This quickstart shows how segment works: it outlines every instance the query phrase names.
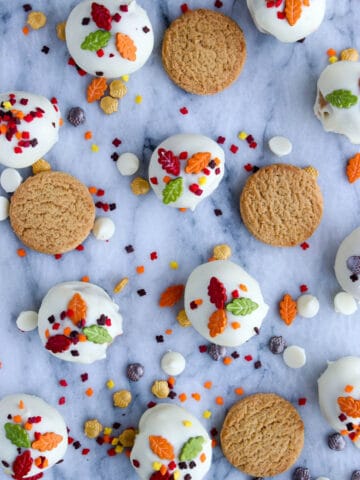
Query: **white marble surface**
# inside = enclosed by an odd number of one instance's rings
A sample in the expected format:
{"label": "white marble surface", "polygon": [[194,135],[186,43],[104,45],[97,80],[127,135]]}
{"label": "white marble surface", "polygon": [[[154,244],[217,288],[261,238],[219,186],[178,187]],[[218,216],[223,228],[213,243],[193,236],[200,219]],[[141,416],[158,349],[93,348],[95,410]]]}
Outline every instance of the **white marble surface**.
{"label": "white marble surface", "polygon": [[[0,282],[1,286],[0,395],[22,391],[39,395],[56,406],[60,396],[66,396],[66,404],[59,407],[71,430],[70,435],[91,451],[87,457],[70,446],[64,462],[46,474],[46,479],[111,478],[137,478],[126,456],[108,457],[105,448],[84,437],[81,426],[87,418],[97,417],[105,426],[119,420],[123,427],[136,425],[141,413],[153,398],[149,389],[154,379],[165,378],[160,368],[160,358],[169,348],[181,352],[187,359],[187,367],[177,380],[175,392],[186,392],[189,398],[183,405],[199,417],[206,408],[214,412],[211,420],[202,420],[207,429],[220,428],[226,409],[237,400],[234,388],[242,386],[247,394],[262,391],[275,391],[296,404],[299,397],[307,397],[307,405],[298,408],[305,422],[306,436],[305,448],[297,464],[309,467],[314,478],[323,475],[333,480],[348,480],[353,470],[360,467],[360,452],[350,443],[343,452],[333,452],[327,448],[327,434],[332,431],[321,416],[317,402],[317,378],[326,366],[326,361],[345,355],[359,355],[359,314],[347,317],[333,313],[332,298],[339,289],[333,271],[334,257],[340,240],[359,224],[360,184],[349,184],[345,175],[346,160],[359,150],[343,137],[325,133],[312,113],[317,77],[327,63],[326,50],[360,46],[357,32],[360,19],[359,0],[328,0],[326,18],[320,29],[302,44],[285,45],[259,33],[255,28],[243,1],[224,0],[222,11],[232,16],[244,30],[248,45],[248,58],[242,75],[232,87],[213,97],[197,97],[185,93],[172,84],[163,71],[159,52],[164,29],[180,12],[180,0],[139,1],[148,10],[155,32],[155,51],[144,68],[132,76],[128,84],[129,94],[122,100],[118,114],[106,117],[96,104],[87,104],[84,92],[90,77],[81,77],[67,63],[68,56],[65,44],[56,38],[56,23],[65,20],[76,0],[31,1],[34,10],[42,10],[49,16],[46,27],[25,37],[21,31],[26,19],[21,2],[0,0],[0,91],[25,90],[57,97],[64,117],[71,106],[81,106],[86,110],[87,122],[76,129],[66,121],[60,133],[60,141],[46,157],[53,167],[74,174],[86,183],[106,190],[103,201],[117,202],[117,209],[109,214],[116,224],[116,235],[106,244],[90,238],[85,242],[85,251],[69,253],[59,260],[29,251],[25,258],[19,258],[15,252],[20,246],[7,221],[0,223]],[[228,367],[199,352],[198,346],[206,343],[192,328],[182,329],[174,318],[179,308],[160,310],[157,305],[159,295],[169,284],[184,282],[193,268],[210,257],[213,245],[227,242],[233,249],[233,260],[243,265],[260,283],[270,310],[259,335],[237,350],[241,356]],[[268,150],[267,142],[272,135],[285,135],[292,140],[294,147],[291,155],[282,159],[300,166],[313,165],[319,169],[325,204],[323,221],[304,252],[301,248],[278,249],[259,243],[244,229],[238,211],[238,196],[248,175],[243,167],[247,162],[261,167],[277,160]],[[108,359],[89,366],[67,364],[49,355],[42,347],[36,332],[20,333],[14,322],[22,310],[37,309],[44,294],[54,283],[79,279],[85,275],[110,292],[117,281],[124,276],[131,278],[128,287],[116,298],[124,317],[124,333],[109,350]],[[145,175],[152,149],[166,137],[179,132],[199,132],[215,139],[220,135],[226,137],[226,173],[218,190],[193,212],[182,213],[161,204],[152,192],[143,197],[135,197],[129,187],[131,178],[121,176],[110,158],[112,152],[132,151],[141,157],[141,174]],[[307,284],[310,292],[320,298],[320,313],[313,319],[297,319],[291,327],[286,327],[277,315],[277,302],[286,291],[297,297],[300,284]],[[298,344],[306,349],[308,362],[301,370],[289,370],[280,357],[270,354],[266,344],[272,334],[283,334],[290,344]],[[249,478],[232,468],[217,447],[208,480]],[[112,407],[111,393],[104,384],[111,377],[117,388],[131,388],[134,401],[124,414]],[[142,362],[147,372],[139,383],[129,385],[124,372],[128,362]],[[254,151],[236,136],[241,129],[251,133],[259,144]],[[192,0],[188,6],[214,8],[214,1]],[[258,370],[243,358],[249,354],[264,365]],[[225,397],[225,407],[217,406],[214,400],[219,394]],[[93,130],[93,142],[83,140],[85,130]],[[213,380],[213,388],[207,392],[202,386],[205,380]],[[191,398],[191,392],[201,392],[202,400],[197,402]],[[123,141],[118,149],[111,144],[115,136]],[[240,147],[235,155],[228,150],[232,142]],[[177,271],[168,268],[173,259],[180,263]],[[139,265],[145,265],[145,274],[137,275],[135,269]],[[89,386],[95,390],[91,399],[83,393]],[[70,384],[66,389],[57,384],[63,377]],[[79,376],[88,371],[89,381],[83,384]],[[134,245],[135,252],[127,255],[124,246]],[[135,291],[145,288],[148,295],[140,298]],[[48,56],[40,52],[43,45],[51,47]],[[185,117],[178,112],[184,105],[190,113]],[[90,150],[91,142],[100,147],[98,154]],[[154,336],[163,334],[165,343],[157,343]],[[157,250],[158,259],[151,262],[149,254]],[[142,94],[143,102],[139,106],[133,99]],[[215,207],[224,211],[222,216],[214,216]],[[287,472],[277,478],[290,479]],[[173,335],[163,333],[169,328],[173,329]]]}

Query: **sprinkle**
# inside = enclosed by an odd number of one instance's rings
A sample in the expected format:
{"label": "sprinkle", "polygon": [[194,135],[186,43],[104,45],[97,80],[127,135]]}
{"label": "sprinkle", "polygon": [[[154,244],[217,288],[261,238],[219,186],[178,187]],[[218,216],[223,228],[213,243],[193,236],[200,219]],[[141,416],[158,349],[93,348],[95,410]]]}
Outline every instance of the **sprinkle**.
{"label": "sprinkle", "polygon": [[338,57],[334,56],[330,56],[328,60],[330,64],[336,63],[338,61]]}
{"label": "sprinkle", "polygon": [[143,289],[139,289],[138,291],[137,289],[137,294],[140,296],[144,296],[146,295],[146,291]]}
{"label": "sprinkle", "polygon": [[203,388],[210,389],[211,389],[213,384],[212,383],[211,381],[207,381],[205,382],[204,382],[203,386],[205,387]]}
{"label": "sprinkle", "polygon": [[111,379],[109,379],[106,383],[106,387],[110,390],[114,388],[115,386],[115,382]]}
{"label": "sprinkle", "polygon": [[214,209],[214,212],[215,216],[221,216],[222,214],[222,210],[220,209]]}
{"label": "sprinkle", "polygon": [[25,250],[21,248],[19,249],[17,249],[17,255],[20,257],[25,257],[27,254]]}
{"label": "sprinkle", "polygon": [[224,365],[228,366],[229,365],[232,363],[233,359],[231,357],[227,356],[223,358],[223,361]]}
{"label": "sprinkle", "polygon": [[22,6],[24,11],[27,12],[32,10],[32,6],[29,4],[25,4]]}
{"label": "sprinkle", "polygon": [[137,104],[141,104],[143,100],[142,96],[141,95],[137,95],[135,98],[135,103]]}
{"label": "sprinkle", "polygon": [[248,134],[246,132],[242,131],[238,134],[238,138],[242,140],[245,140],[247,138]]}
{"label": "sprinkle", "polygon": [[166,329],[165,332],[165,334],[170,335],[174,332],[173,331],[172,329]]}
{"label": "sprinkle", "polygon": [[307,400],[306,398],[299,398],[298,401],[298,405],[301,406],[302,406],[306,404]]}
{"label": "sprinkle", "polygon": [[85,140],[89,140],[91,139],[93,135],[91,131],[86,131],[84,135]]}
{"label": "sprinkle", "polygon": [[85,392],[85,394],[89,397],[91,397],[92,396],[94,392],[92,388],[88,388]]}
{"label": "sprinkle", "polygon": [[240,356],[237,351],[235,351],[231,353],[231,357],[234,359],[236,359],[240,357]]}
{"label": "sprinkle", "polygon": [[208,419],[212,416],[212,412],[208,410],[205,410],[203,413],[203,418]]}
{"label": "sprinkle", "polygon": [[87,455],[90,451],[90,449],[86,448],[84,448],[81,453],[83,454],[81,455]]}
{"label": "sprinkle", "polygon": [[63,387],[69,386],[68,385],[65,379],[61,379],[59,382],[59,385]]}
{"label": "sprinkle", "polygon": [[188,109],[185,107],[181,107],[183,108],[179,108],[181,109],[179,110],[182,115],[187,115],[188,113]]}
{"label": "sprinkle", "polygon": [[42,53],[47,54],[49,53],[50,49],[49,47],[45,45],[45,46],[42,47],[41,51]]}
{"label": "sprinkle", "polygon": [[222,136],[219,136],[217,139],[217,143],[220,144],[224,144],[226,140],[226,138]]}
{"label": "sprinkle", "polygon": [[137,266],[136,268],[136,272],[139,274],[143,274],[145,270],[145,267],[141,265],[142,266]]}
{"label": "sprinkle", "polygon": [[27,26],[24,26],[22,29],[22,31],[24,35],[28,35],[30,30],[29,29]]}
{"label": "sprinkle", "polygon": [[253,360],[253,357],[251,355],[247,355],[243,358],[248,362],[249,362]]}
{"label": "sprinkle", "polygon": [[129,280],[127,277],[125,277],[122,279],[114,286],[113,291],[115,293],[120,293],[125,287],[128,284]]}
{"label": "sprinkle", "polygon": [[182,13],[186,13],[189,9],[188,5],[185,3],[180,6]]}
{"label": "sprinkle", "polygon": [[91,147],[92,152],[96,152],[95,153],[99,151],[99,146],[96,144],[92,144]]}
{"label": "sprinkle", "polygon": [[81,377],[82,382],[86,382],[88,379],[88,374],[86,373],[84,373],[80,375],[80,379]]}
{"label": "sprinkle", "polygon": [[303,250],[307,250],[310,246],[307,242],[304,242],[300,244],[300,246]]}
{"label": "sprinkle", "polygon": [[126,252],[129,253],[135,252],[134,251],[134,247],[131,245],[129,245],[125,247]]}
{"label": "sprinkle", "polygon": [[182,401],[182,403],[185,402],[187,399],[187,395],[185,393],[181,393],[178,397],[181,403]]}
{"label": "sprinkle", "polygon": [[239,387],[234,390],[234,391],[236,395],[243,395],[244,393],[244,392],[243,388]]}
{"label": "sprinkle", "polygon": [[346,393],[351,393],[353,391],[354,387],[351,385],[346,385],[346,388],[345,386],[344,390]]}
{"label": "sprinkle", "polygon": [[218,405],[222,405],[224,404],[224,400],[223,397],[219,396],[217,398],[216,396],[215,403]]}
{"label": "sprinkle", "polygon": [[252,172],[253,168],[253,165],[250,163],[246,163],[248,164],[244,165],[244,169],[248,172]]}
{"label": "sprinkle", "polygon": [[329,48],[326,53],[327,53],[327,54],[329,57],[334,56],[337,54],[336,50],[332,48]]}
{"label": "sprinkle", "polygon": [[241,326],[242,325],[238,322],[232,322],[231,325],[232,328],[235,329],[235,330],[240,328]]}
{"label": "sprinkle", "polygon": [[201,345],[197,348],[199,348],[200,353],[204,353],[207,352],[208,348],[206,345]]}
{"label": "sprinkle", "polygon": [[64,405],[66,401],[65,397],[60,397],[58,401],[59,406],[60,405]]}
{"label": "sprinkle", "polygon": [[192,422],[188,420],[183,420],[183,422],[182,422],[185,427],[190,427],[192,426]]}
{"label": "sprinkle", "polygon": [[201,400],[201,396],[200,394],[195,392],[196,393],[192,393],[191,395],[194,400],[199,401]]}
{"label": "sprinkle", "polygon": [[90,282],[90,277],[88,276],[83,276],[81,279],[81,281],[86,283],[89,282]]}
{"label": "sprinkle", "polygon": [[233,154],[237,153],[237,152],[239,148],[239,147],[233,144],[230,146],[230,150]]}
{"label": "sprinkle", "polygon": [[152,261],[157,259],[158,258],[157,253],[158,252],[153,251],[155,252],[151,252],[150,254],[150,258]]}
{"label": "sprinkle", "polygon": [[178,269],[178,262],[174,261],[170,261],[169,264],[170,268],[175,270]]}
{"label": "sprinkle", "polygon": [[121,76],[121,79],[126,82],[128,82],[130,77],[129,76],[128,74]]}
{"label": "sprinkle", "polygon": [[223,6],[223,2],[220,0],[216,0],[214,4],[215,7],[217,8],[221,8]]}
{"label": "sprinkle", "polygon": [[304,284],[301,284],[299,288],[301,293],[304,293],[308,291],[308,287]]}
{"label": "sprinkle", "polygon": [[257,369],[261,368],[262,366],[261,360],[260,362],[259,360],[254,363],[254,368]]}

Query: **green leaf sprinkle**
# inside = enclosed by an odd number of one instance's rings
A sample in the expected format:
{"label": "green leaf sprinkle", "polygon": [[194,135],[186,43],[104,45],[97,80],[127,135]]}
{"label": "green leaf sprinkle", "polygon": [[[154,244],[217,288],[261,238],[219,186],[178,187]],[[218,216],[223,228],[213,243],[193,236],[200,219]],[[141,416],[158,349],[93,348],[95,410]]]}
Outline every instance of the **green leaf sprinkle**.
{"label": "green leaf sprinkle", "polygon": [[5,423],[4,427],[6,434],[6,438],[11,441],[11,443],[18,447],[25,448],[30,448],[31,444],[30,439],[26,430],[22,426],[12,423]]}
{"label": "green leaf sprinkle", "polygon": [[83,332],[89,341],[98,344],[110,343],[112,342],[112,338],[107,329],[103,327],[96,325],[91,325],[93,326],[83,328]]}
{"label": "green leaf sprinkle", "polygon": [[339,89],[340,90],[335,90],[327,95],[326,95],[325,99],[332,105],[338,108],[350,108],[355,105],[358,101],[358,97],[349,90]]}
{"label": "green leaf sprinkle", "polygon": [[251,313],[259,307],[259,305],[251,300],[250,298],[243,297],[241,298],[236,298],[226,305],[226,310],[232,313],[233,315],[238,316],[243,316],[251,314]]}
{"label": "green leaf sprinkle", "polygon": [[195,459],[199,454],[202,450],[203,444],[205,440],[203,436],[200,436],[196,437],[190,437],[182,447],[179,457],[180,461],[190,461]]}
{"label": "green leaf sprinkle", "polygon": [[174,202],[181,196],[183,189],[183,177],[179,177],[175,179],[168,182],[163,191],[163,202],[164,204],[168,204]]}
{"label": "green leaf sprinkle", "polygon": [[85,50],[96,51],[102,48],[106,47],[111,37],[111,33],[107,31],[102,30],[98,30],[94,32],[92,32],[88,35],[86,37],[82,43],[81,48]]}

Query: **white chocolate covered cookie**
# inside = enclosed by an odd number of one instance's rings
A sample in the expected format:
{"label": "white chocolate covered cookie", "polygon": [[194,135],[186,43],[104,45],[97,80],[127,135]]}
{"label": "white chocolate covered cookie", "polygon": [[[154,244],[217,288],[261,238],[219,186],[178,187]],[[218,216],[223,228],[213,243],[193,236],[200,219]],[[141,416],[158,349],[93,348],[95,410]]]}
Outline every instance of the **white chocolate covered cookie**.
{"label": "white chocolate covered cookie", "polygon": [[135,0],[101,0],[97,2],[86,0],[79,4],[72,10],[66,23],[66,41],[69,52],[76,64],[91,75],[112,78],[132,73],[142,67],[149,57],[153,49],[154,41],[152,26],[145,10],[138,5]]}
{"label": "white chocolate covered cookie", "polygon": [[122,334],[122,317],[119,312],[119,307],[111,299],[104,290],[97,286],[89,283],[74,281],[59,284],[50,289],[43,300],[38,313],[38,329],[40,337],[46,349],[60,359],[80,363],[89,363],[106,358],[106,351],[108,347],[118,335]]}
{"label": "white chocolate covered cookie", "polygon": [[58,140],[58,133],[60,121],[60,112],[55,98],[50,101],[45,97],[22,91],[14,91],[0,94],[0,163],[9,167],[18,168],[22,168],[30,166],[38,160],[49,151]]}
{"label": "white chocolate covered cookie", "polygon": [[259,332],[262,322],[268,311],[268,307],[264,301],[258,282],[253,278],[238,265],[228,260],[220,260],[206,263],[199,266],[191,273],[186,283],[184,304],[186,313],[193,327],[204,337],[213,343],[224,346],[239,346]]}
{"label": "white chocolate covered cookie", "polygon": [[263,33],[272,35],[282,42],[290,43],[303,39],[318,29],[323,20],[326,6],[326,0],[300,0],[294,9],[293,3],[288,0],[247,0],[247,5],[256,26]]}
{"label": "white chocolate covered cookie", "polygon": [[345,135],[354,144],[360,144],[360,109],[359,92],[360,62],[346,61],[339,61],[326,67],[320,76],[317,85],[317,95],[314,107],[315,114],[321,122],[325,131],[337,133]]}
{"label": "white chocolate covered cookie", "polygon": [[38,397],[26,394],[15,394],[4,397],[0,402],[0,463],[5,473],[16,478],[26,478],[40,474],[54,465],[64,457],[68,443],[68,438],[66,425],[62,417],[54,408]]}
{"label": "white chocolate covered cookie", "polygon": [[350,438],[359,449],[360,447],[360,358],[348,356],[340,359],[334,362],[329,362],[328,367],[318,380],[319,401],[321,412],[332,428]]}
{"label": "white chocolate covered cookie", "polygon": [[144,480],[157,480],[175,478],[179,480],[200,480],[204,478],[211,465],[212,453],[211,441],[207,432],[198,420],[184,409],[178,406],[170,404],[160,404],[146,411],[142,416],[139,423],[139,432],[135,438],[135,443],[131,453],[131,462],[140,478]]}
{"label": "white chocolate covered cookie", "polygon": [[335,261],[335,274],[338,281],[342,288],[359,300],[360,298],[360,226],[354,230],[343,240],[338,249]]}
{"label": "white chocolate covered cookie", "polygon": [[217,188],[224,174],[225,155],[221,147],[214,141],[206,136],[195,134],[178,134],[168,138],[159,145],[152,154],[149,167],[149,178],[151,186],[158,197],[164,204],[177,208],[187,208],[194,210],[199,203]]}

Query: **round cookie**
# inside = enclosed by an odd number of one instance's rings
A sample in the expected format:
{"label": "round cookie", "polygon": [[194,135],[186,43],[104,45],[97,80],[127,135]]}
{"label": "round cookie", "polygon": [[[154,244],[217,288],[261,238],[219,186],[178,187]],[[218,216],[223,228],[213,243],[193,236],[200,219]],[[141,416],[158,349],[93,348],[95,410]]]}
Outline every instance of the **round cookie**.
{"label": "round cookie", "polygon": [[291,6],[291,2],[288,0],[273,1],[271,2],[263,0],[247,0],[247,5],[254,22],[260,32],[272,35],[281,41],[286,43],[295,42],[303,39],[318,29],[323,20],[326,7],[326,0],[315,0],[299,1],[295,15]]}
{"label": "round cookie", "polygon": [[235,81],[241,72],[246,58],[246,42],[242,31],[235,21],[225,15],[205,9],[189,10],[172,23],[165,33],[162,46],[162,59],[164,68],[171,79],[181,88],[188,92],[201,95],[215,94],[223,90]]}
{"label": "round cookie", "polygon": [[[200,480],[204,478],[211,465],[212,453],[211,440],[207,432],[197,419],[184,409],[176,405],[163,403],[147,410],[141,417],[134,445],[131,452],[131,462],[139,477],[144,480],[156,480],[162,478],[175,478],[179,480],[186,480],[190,478],[194,480]],[[168,468],[163,476],[159,476],[159,471],[155,469],[164,465]]]}
{"label": "round cookie", "polygon": [[137,4],[135,0],[103,0],[96,2],[85,0],[76,6],[71,12],[66,23],[66,41],[68,49],[76,64],[91,75],[112,78],[135,72],[143,66],[151,54],[154,43],[154,39],[152,27],[146,11]]}
{"label": "round cookie", "polygon": [[223,346],[239,346],[258,333],[264,318],[268,312],[268,308],[263,299],[259,285],[256,280],[238,265],[228,260],[218,260],[199,265],[190,275],[185,286],[184,301],[185,311],[193,327],[204,337],[211,342]]}
{"label": "round cookie", "polygon": [[93,227],[95,216],[95,206],[88,189],[78,180],[65,172],[43,172],[29,178],[21,184],[12,197],[9,212],[11,225],[15,233],[25,245],[41,253],[54,254],[60,254],[74,249],[84,241]]}
{"label": "round cookie", "polygon": [[304,442],[304,428],[303,421],[294,407],[286,400],[275,394],[267,394],[259,393],[247,397],[232,406],[227,414],[220,434],[222,450],[228,461],[239,470],[253,477],[272,477],[288,470],[295,462],[301,453]]}
{"label": "round cookie", "polygon": [[336,255],[334,268],[336,277],[343,290],[349,293],[359,300],[360,298],[360,227],[358,227],[349,234],[342,242],[339,247]]}
{"label": "round cookie", "polygon": [[42,301],[38,314],[38,333],[45,348],[56,357],[67,361],[88,364],[106,358],[106,350],[117,336],[122,334],[122,319],[118,305],[114,303],[106,292],[102,288],[87,282],[72,281],[58,284],[51,288]]}
{"label": "round cookie", "polygon": [[[327,368],[318,380],[319,405],[323,415],[332,428],[341,433],[346,432],[346,436],[348,436],[359,449],[360,447],[360,358],[349,356],[343,357],[334,362],[328,362]],[[352,429],[347,428],[351,423]]]}
{"label": "round cookie", "polygon": [[314,107],[314,113],[321,122],[325,131],[337,133],[345,135],[353,144],[360,144],[360,109],[358,80],[360,76],[360,62],[344,61],[340,61],[326,67],[319,77],[317,84],[317,95]]}
{"label": "round cookie", "polygon": [[166,205],[176,208],[187,208],[194,210],[199,203],[217,188],[224,174],[225,155],[223,149],[214,141],[206,136],[195,134],[177,134],[166,139],[155,149],[151,157],[149,167],[149,176],[150,184],[158,198]]}
{"label": "round cookie", "polygon": [[315,179],[303,169],[287,164],[274,164],[262,168],[248,178],[240,197],[240,211],[243,222],[247,228],[259,241],[275,246],[295,246],[304,241],[314,233],[321,220],[323,208],[323,201],[320,189]]}
{"label": "round cookie", "polygon": [[60,122],[60,112],[55,98],[51,102],[45,97],[22,91],[14,91],[0,94],[0,163],[6,166],[14,168],[23,168],[33,164],[49,151],[58,140],[58,133]]}
{"label": "round cookie", "polygon": [[63,459],[68,443],[67,427],[61,415],[51,406],[39,397],[22,393],[7,396],[0,400],[0,453],[1,465],[5,473],[15,478],[25,478],[41,475],[46,470],[50,468]]}

